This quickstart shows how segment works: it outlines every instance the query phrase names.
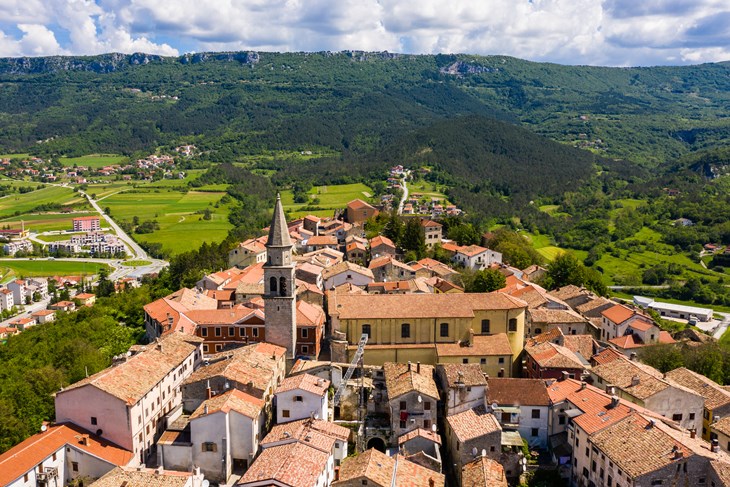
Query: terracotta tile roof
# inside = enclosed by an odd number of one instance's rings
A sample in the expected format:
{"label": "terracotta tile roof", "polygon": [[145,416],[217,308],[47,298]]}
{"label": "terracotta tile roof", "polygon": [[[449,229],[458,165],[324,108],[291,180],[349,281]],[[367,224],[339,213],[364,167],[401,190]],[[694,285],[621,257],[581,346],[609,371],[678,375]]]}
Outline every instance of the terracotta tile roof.
{"label": "terracotta tile roof", "polygon": [[682,449],[685,459],[692,454],[682,444],[666,433],[661,428],[651,425],[650,421],[639,414],[633,413],[591,436],[592,443],[629,476],[633,478],[658,470],[677,461],[672,448]]}
{"label": "terracotta tile roof", "polygon": [[504,332],[492,335],[475,335],[473,338],[473,345],[469,347],[467,343],[440,344],[436,344],[436,348],[438,357],[459,356],[509,356],[513,354],[511,348],[508,337]]}
{"label": "terracotta tile roof", "polygon": [[278,362],[285,353],[285,349],[268,343],[258,343],[233,350],[210,356],[210,365],[200,367],[196,370],[184,381],[186,385],[208,380],[213,377],[223,377],[241,384],[250,384],[254,388],[260,391],[265,391],[272,384]]}
{"label": "terracotta tile roof", "polygon": [[570,310],[565,310],[542,308],[538,308],[534,309],[530,309],[528,312],[533,323],[559,324],[562,323],[586,323],[588,320],[574,311]]}
{"label": "terracotta tile roof", "polygon": [[198,309],[217,309],[217,301],[198,292],[187,288],[183,288],[166,297],[166,299],[176,302],[184,306],[187,310]]}
{"label": "terracotta tile roof", "polygon": [[718,479],[724,485],[730,485],[730,464],[726,462],[717,460],[710,460],[710,468]]}
{"label": "terracotta tile roof", "polygon": [[420,223],[421,223],[421,226],[426,227],[441,227],[443,226],[439,223],[432,220],[422,219]]}
{"label": "terracotta tile roof", "polygon": [[644,345],[639,339],[632,334],[629,334],[609,340],[609,344],[610,343],[624,350],[643,347]]}
{"label": "terracotta tile roof", "polygon": [[369,269],[348,261],[344,261],[325,269],[322,273],[323,280],[326,280],[334,276],[347,272],[354,272],[365,276],[374,279],[373,272]]}
{"label": "terracotta tile roof", "polygon": [[168,470],[164,470],[160,474],[156,470],[150,468],[141,470],[130,467],[117,467],[89,485],[96,487],[184,487],[190,480],[193,474],[189,472],[183,472]]}
{"label": "terracotta tile roof", "polygon": [[617,304],[610,308],[609,308],[601,313],[602,315],[613,323],[620,324],[624,322],[633,316],[635,312],[627,307],[621,304]]}
{"label": "terracotta tile roof", "polygon": [[316,484],[319,476],[325,471],[330,454],[299,442],[295,442],[264,449],[239,481],[237,485],[245,486],[249,483],[268,481],[272,483],[259,485],[285,485],[293,487],[310,487]]}
{"label": "terracotta tile roof", "polygon": [[262,447],[266,448],[280,444],[295,442],[302,442],[321,451],[328,452],[332,452],[336,440],[347,442],[350,436],[351,432],[348,428],[320,419],[312,419],[309,418],[301,420],[275,425],[261,442]]}
{"label": "terracotta tile roof", "polygon": [[599,353],[594,355],[591,359],[592,363],[596,365],[600,365],[612,363],[616,360],[621,360],[624,356],[614,348],[606,348]]}
{"label": "terracotta tile roof", "polygon": [[525,353],[531,356],[534,361],[541,367],[546,368],[569,368],[573,369],[590,367],[585,363],[573,352],[565,347],[549,342],[544,342],[536,345],[525,347]]}
{"label": "terracotta tile roof", "polygon": [[341,319],[377,319],[400,318],[434,318],[465,317],[472,318],[475,310],[502,310],[526,308],[526,303],[516,298],[498,292],[488,293],[419,294],[390,295],[386,294],[376,295],[338,295],[335,301],[330,301],[329,315],[336,311]]}
{"label": "terracotta tile roof", "polygon": [[95,297],[95,295],[90,293],[79,293],[81,294],[77,294],[74,296],[76,299],[85,300]]}
{"label": "terracotta tile roof", "polygon": [[374,449],[370,449],[356,456],[345,459],[340,468],[339,480],[332,483],[333,487],[345,484],[349,485],[358,479],[371,482],[375,485],[387,487],[394,485],[401,487],[443,487],[445,483],[445,476],[408,460],[399,455],[391,457]]}
{"label": "terracotta tile roof", "polygon": [[409,392],[415,391],[435,399],[439,398],[438,390],[433,378],[434,367],[432,365],[420,364],[420,373],[416,372],[417,368],[417,364],[407,364],[386,362],[383,366],[386,384],[389,400],[391,401]]}
{"label": "terracotta tile roof", "polygon": [[441,246],[442,248],[443,249],[449,252],[455,253],[461,249],[462,247],[452,242],[443,242]]}
{"label": "terracotta tile roof", "polygon": [[586,316],[594,317],[598,317],[602,314],[600,313],[616,304],[606,298],[598,297],[587,302],[575,306],[575,310],[580,313]]}
{"label": "terracotta tile roof", "polygon": [[347,203],[347,207],[353,209],[361,209],[365,208],[370,209],[374,209],[374,207],[364,201],[360,199],[356,199]]}
{"label": "terracotta tile roof", "polygon": [[456,387],[460,384],[467,386],[487,386],[487,381],[480,365],[475,363],[470,364],[442,363],[436,365],[437,371],[443,371],[443,377],[445,377],[447,387],[451,388]]}
{"label": "terracotta tile roof", "polygon": [[564,336],[561,329],[556,327],[540,334],[530,337],[526,338],[525,346],[534,346],[541,343],[548,342],[558,343],[562,338]]}
{"label": "terracotta tile roof", "polygon": [[208,297],[215,299],[218,301],[235,301],[235,291],[231,290],[212,290],[208,289],[204,290],[204,294]]}
{"label": "terracotta tile roof", "polygon": [[424,429],[420,427],[405,433],[398,437],[398,444],[399,446],[415,438],[423,438],[430,441],[440,445],[441,443],[441,439],[440,435],[436,433],[431,430]]}
{"label": "terracotta tile roof", "polygon": [[581,355],[584,359],[589,360],[593,355],[597,345],[592,335],[565,335],[563,338],[563,346],[573,352]]}
{"label": "terracotta tile roof", "polygon": [[109,367],[91,376],[72,384],[56,394],[61,395],[75,389],[86,386],[94,387],[111,395],[131,406],[136,403],[166,376],[192,355],[199,347],[203,339],[182,334],[171,334],[157,342],[146,346],[144,350],[116,366]]}
{"label": "terracotta tile roof", "polygon": [[231,309],[216,309],[194,310],[186,312],[187,317],[194,322],[200,325],[225,325],[244,322],[254,314],[263,319],[263,313],[247,308],[233,308]]}
{"label": "terracotta tile roof", "polygon": [[35,317],[38,316],[47,316],[54,315],[56,311],[52,310],[41,310],[32,313],[31,316]]}
{"label": "terracotta tile roof", "polygon": [[247,250],[253,252],[257,253],[266,251],[265,243],[261,241],[261,238],[253,238],[245,241],[241,242],[238,246]]}
{"label": "terracotta tile roof", "polygon": [[278,394],[294,390],[301,390],[309,392],[318,396],[323,396],[326,394],[330,384],[329,380],[319,378],[319,377],[305,373],[300,375],[290,376],[284,379],[276,389],[275,393]]}
{"label": "terracotta tile roof", "polygon": [[726,435],[726,436],[730,436],[730,417],[723,417],[715,422],[711,425],[712,431],[717,431]]}
{"label": "terracotta tile roof", "polygon": [[315,246],[338,245],[337,237],[333,236],[325,235],[315,236],[310,237],[307,241],[307,246]]}
{"label": "terracotta tile roof", "polygon": [[660,330],[658,338],[658,342],[664,344],[676,343],[676,341],[671,335],[668,331],[662,330]]}
{"label": "terracotta tile roof", "polygon": [[565,301],[573,298],[590,295],[590,291],[580,287],[573,285],[568,285],[549,292],[550,294],[556,297]]}
{"label": "terracotta tile roof", "polygon": [[265,404],[263,400],[236,389],[232,389],[224,393],[206,400],[196,409],[190,417],[191,420],[221,411],[225,413],[233,411],[253,419],[257,418],[260,414]]}
{"label": "terracotta tile roof", "polygon": [[538,379],[494,378],[490,378],[488,382],[488,403],[496,402],[500,405],[548,406],[550,402],[545,381]]}
{"label": "terracotta tile roof", "polygon": [[[44,460],[67,445],[101,459],[108,463],[119,466],[128,464],[133,458],[133,453],[115,445],[71,423],[62,423],[48,427],[47,431],[33,435],[4,453],[0,457],[0,485],[7,485],[34,468]],[[84,445],[84,438],[88,439]]]}
{"label": "terracotta tile roof", "polygon": [[406,459],[400,455],[396,455],[396,460],[395,485],[399,487],[444,487],[445,483],[445,476],[434,471]]}
{"label": "terracotta tile roof", "polygon": [[316,327],[323,326],[325,319],[325,314],[323,309],[319,306],[301,300],[297,300],[296,305],[296,323],[298,327]]}
{"label": "terracotta tile roof", "polygon": [[297,295],[304,292],[309,292],[321,295],[324,295],[324,293],[319,287],[314,284],[309,283],[302,281],[297,281]]}
{"label": "terracotta tile roof", "polygon": [[641,400],[644,400],[669,388],[670,384],[661,378],[661,373],[655,370],[653,374],[644,367],[638,367],[636,363],[627,359],[619,359],[607,364],[594,366],[591,372],[603,379],[605,383],[609,383],[623,390],[627,393]]}
{"label": "terracotta tile roof", "polygon": [[392,240],[382,235],[378,235],[369,241],[371,249],[383,245],[394,248],[395,250],[395,245]]}
{"label": "terracotta tile roof", "polygon": [[445,419],[460,442],[465,442],[495,432],[501,432],[502,428],[493,414],[487,412],[486,407],[480,406],[479,407],[449,416]]}
{"label": "terracotta tile roof", "polygon": [[352,241],[346,245],[346,250],[347,252],[351,252],[355,250],[366,251],[366,246],[362,243],[358,241]]}
{"label": "terracotta tile roof", "polygon": [[458,253],[471,257],[478,255],[485,252],[489,250],[489,249],[482,247],[478,245],[470,245],[468,246],[461,247],[457,250],[457,254]]}
{"label": "terracotta tile roof", "polygon": [[712,410],[730,404],[730,392],[715,382],[702,375],[682,367],[670,371],[666,373],[666,377],[672,381],[692,390],[699,394],[705,398],[705,408]]}
{"label": "terracotta tile roof", "polygon": [[374,449],[370,449],[362,453],[353,457],[346,458],[342,463],[340,469],[339,482],[334,482],[333,486],[360,478],[365,479],[379,486],[391,486],[393,473],[395,466],[395,459]]}
{"label": "terracotta tile roof", "polygon": [[508,485],[502,465],[496,461],[485,457],[480,458],[464,465],[462,468],[462,478],[461,487],[507,487]]}

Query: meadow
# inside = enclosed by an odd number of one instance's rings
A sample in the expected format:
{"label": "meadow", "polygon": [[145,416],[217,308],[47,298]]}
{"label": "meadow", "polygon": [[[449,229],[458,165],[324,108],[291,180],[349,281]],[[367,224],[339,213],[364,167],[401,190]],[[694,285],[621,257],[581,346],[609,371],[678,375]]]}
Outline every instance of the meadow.
{"label": "meadow", "polygon": [[8,217],[31,212],[35,208],[41,205],[48,204],[59,204],[63,206],[68,206],[89,207],[84,198],[76,193],[70,188],[66,187],[52,186],[47,186],[38,190],[23,194],[14,193],[0,198],[0,218]]}
{"label": "meadow", "polygon": [[4,259],[0,261],[0,282],[8,282],[14,278],[40,276],[46,276],[85,275],[98,274],[99,270],[104,267],[109,268],[106,264],[83,262],[40,259],[32,260],[14,260]]}
{"label": "meadow", "polygon": [[84,156],[70,158],[66,157],[62,157],[57,160],[66,167],[71,167],[75,165],[80,166],[85,166],[94,169],[101,168],[110,165],[125,163],[129,160],[127,157],[113,154],[92,154]]}
{"label": "meadow", "polygon": [[[124,221],[131,222],[136,215],[142,223],[147,220],[156,220],[161,228],[149,234],[131,234],[132,237],[141,242],[159,243],[173,254],[197,248],[204,242],[212,243],[224,240],[232,226],[228,220],[228,205],[213,206],[226,194],[221,192],[205,192],[191,191],[186,193],[159,189],[150,192],[139,188],[134,191],[118,192],[107,197],[101,202],[102,206],[110,208],[111,216],[118,222]],[[206,208],[211,210],[211,220],[202,220],[203,215],[195,213]]]}
{"label": "meadow", "polygon": [[[46,213],[26,214],[7,218],[0,220],[0,226],[8,226],[11,228],[21,228],[21,220],[26,228],[33,232],[60,231],[71,231],[73,226],[72,222],[73,218],[97,215],[95,212],[76,212],[72,213]],[[69,239],[68,235],[56,240]]]}
{"label": "meadow", "polygon": [[286,190],[281,193],[282,202],[285,211],[289,213],[290,217],[295,218],[311,214],[316,216],[325,217],[333,216],[335,209],[344,209],[349,201],[356,199],[369,200],[368,195],[373,191],[367,186],[360,183],[353,184],[320,186],[315,186],[309,191],[310,199],[318,198],[320,202],[316,204],[317,210],[305,210],[303,208],[312,203],[295,203],[293,197],[292,191]]}

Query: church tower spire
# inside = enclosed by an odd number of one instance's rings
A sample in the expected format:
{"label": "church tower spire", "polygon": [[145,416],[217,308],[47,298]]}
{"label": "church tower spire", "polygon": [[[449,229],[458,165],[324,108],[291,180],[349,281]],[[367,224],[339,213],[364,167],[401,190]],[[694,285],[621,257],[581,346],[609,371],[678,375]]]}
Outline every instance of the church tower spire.
{"label": "church tower spire", "polygon": [[293,245],[289,233],[280,197],[277,193],[277,198],[273,214],[266,245],[267,249],[267,260],[264,265],[265,341],[286,348],[286,359],[294,359],[296,352],[296,317],[295,272],[292,256]]}

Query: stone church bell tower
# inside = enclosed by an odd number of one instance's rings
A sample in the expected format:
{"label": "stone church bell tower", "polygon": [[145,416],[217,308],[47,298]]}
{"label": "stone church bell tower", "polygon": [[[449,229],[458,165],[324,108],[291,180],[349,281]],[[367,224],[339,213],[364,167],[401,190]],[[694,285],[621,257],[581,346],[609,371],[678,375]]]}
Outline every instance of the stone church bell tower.
{"label": "stone church bell tower", "polygon": [[296,352],[296,307],[295,268],[292,257],[293,245],[291,241],[280,197],[277,193],[277,198],[266,245],[267,251],[267,260],[264,265],[265,341],[286,348],[286,357],[288,361],[293,360]]}

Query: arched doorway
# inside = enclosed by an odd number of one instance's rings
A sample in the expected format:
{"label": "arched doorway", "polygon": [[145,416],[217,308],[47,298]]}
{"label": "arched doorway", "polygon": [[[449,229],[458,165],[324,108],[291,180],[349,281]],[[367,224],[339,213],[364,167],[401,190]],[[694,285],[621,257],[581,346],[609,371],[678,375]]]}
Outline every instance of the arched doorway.
{"label": "arched doorway", "polygon": [[377,450],[381,452],[385,453],[386,449],[386,445],[384,440],[382,438],[378,437],[373,437],[368,440],[367,445],[367,449],[375,448]]}

